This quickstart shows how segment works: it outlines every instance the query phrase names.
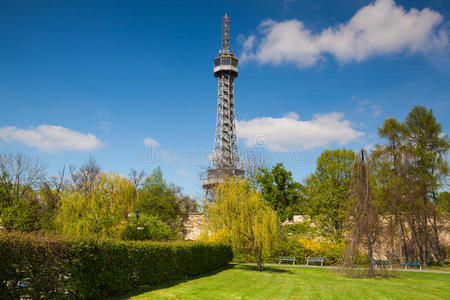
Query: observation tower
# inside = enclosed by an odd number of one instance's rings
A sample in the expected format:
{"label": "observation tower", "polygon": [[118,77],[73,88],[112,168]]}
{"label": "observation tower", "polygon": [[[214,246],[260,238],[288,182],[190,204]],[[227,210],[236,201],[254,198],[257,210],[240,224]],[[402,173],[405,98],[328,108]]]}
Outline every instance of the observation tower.
{"label": "observation tower", "polygon": [[222,20],[222,47],[219,51],[218,57],[214,59],[214,75],[218,81],[217,112],[214,146],[210,166],[206,173],[206,179],[202,181],[202,185],[206,192],[207,198],[212,196],[214,187],[228,177],[235,176],[243,176],[244,174],[240,160],[236,133],[234,95],[234,80],[238,75],[238,60],[234,55],[230,47],[230,18],[226,13]]}

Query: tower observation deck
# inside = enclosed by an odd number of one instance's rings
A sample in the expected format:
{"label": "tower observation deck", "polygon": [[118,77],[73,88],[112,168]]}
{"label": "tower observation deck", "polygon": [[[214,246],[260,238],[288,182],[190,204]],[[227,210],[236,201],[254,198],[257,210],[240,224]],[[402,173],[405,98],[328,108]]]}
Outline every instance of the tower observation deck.
{"label": "tower observation deck", "polygon": [[214,146],[211,160],[211,164],[206,174],[206,179],[202,181],[202,185],[206,192],[207,197],[211,195],[213,188],[227,177],[235,176],[241,176],[245,173],[242,168],[239,153],[236,132],[235,117],[234,94],[234,80],[238,75],[238,60],[234,55],[230,47],[230,18],[226,13],[222,20],[222,49],[219,50],[219,56],[214,59],[214,75],[218,81],[217,112]]}

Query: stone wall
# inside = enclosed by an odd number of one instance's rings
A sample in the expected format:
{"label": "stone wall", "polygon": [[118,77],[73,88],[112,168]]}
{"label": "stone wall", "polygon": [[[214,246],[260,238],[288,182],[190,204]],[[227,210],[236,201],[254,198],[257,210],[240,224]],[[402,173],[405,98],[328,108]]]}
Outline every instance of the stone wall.
{"label": "stone wall", "polygon": [[[384,232],[379,239],[374,248],[375,256],[381,259],[386,259],[396,252],[396,248],[398,248],[398,242],[389,238],[391,236],[387,234],[389,225],[387,220],[384,220],[385,228]],[[190,213],[184,218],[185,220],[183,225],[185,240],[193,240],[197,239],[201,232],[202,227],[205,221],[203,213]],[[439,238],[442,245],[450,245],[450,222],[448,219],[440,225]],[[290,225],[299,224],[310,220],[309,216],[301,215],[294,215],[292,220],[288,220],[282,223],[282,225]]]}
{"label": "stone wall", "polygon": [[202,225],[204,224],[204,215],[201,213],[189,213],[185,218],[185,220],[183,224],[184,238],[186,240],[193,240],[197,239],[201,232]]}

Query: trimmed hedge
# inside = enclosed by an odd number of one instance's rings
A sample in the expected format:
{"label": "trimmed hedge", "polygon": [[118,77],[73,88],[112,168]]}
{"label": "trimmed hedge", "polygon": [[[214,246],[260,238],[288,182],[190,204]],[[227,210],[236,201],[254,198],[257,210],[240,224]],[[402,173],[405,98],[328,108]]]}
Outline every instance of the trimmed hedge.
{"label": "trimmed hedge", "polygon": [[24,297],[55,299],[97,299],[130,291],[141,285],[153,285],[197,275],[224,267],[232,260],[232,253],[231,246],[214,243],[186,242],[129,242],[105,240],[101,241],[87,240],[74,240],[55,237],[16,233],[0,233],[0,299],[17,299]]}

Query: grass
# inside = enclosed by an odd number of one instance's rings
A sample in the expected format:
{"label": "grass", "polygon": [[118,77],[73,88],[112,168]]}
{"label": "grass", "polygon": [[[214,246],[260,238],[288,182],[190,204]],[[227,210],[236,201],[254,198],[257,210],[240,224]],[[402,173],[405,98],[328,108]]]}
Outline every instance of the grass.
{"label": "grass", "polygon": [[193,279],[174,282],[137,291],[132,295],[125,296],[120,299],[233,299],[368,299],[450,299],[450,275],[412,272],[395,272],[393,277],[386,279],[357,279],[347,278],[332,270],[315,268],[297,268],[279,267],[267,268],[262,272],[257,272],[253,266],[237,265],[226,269]]}
{"label": "grass", "polygon": [[428,266],[428,268],[427,269],[435,271],[443,271],[450,272],[450,264],[447,264],[443,266],[438,265],[434,265]]}

